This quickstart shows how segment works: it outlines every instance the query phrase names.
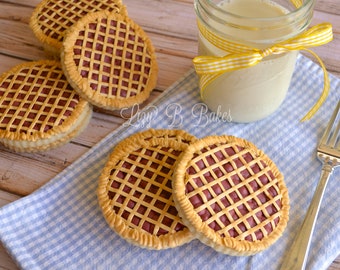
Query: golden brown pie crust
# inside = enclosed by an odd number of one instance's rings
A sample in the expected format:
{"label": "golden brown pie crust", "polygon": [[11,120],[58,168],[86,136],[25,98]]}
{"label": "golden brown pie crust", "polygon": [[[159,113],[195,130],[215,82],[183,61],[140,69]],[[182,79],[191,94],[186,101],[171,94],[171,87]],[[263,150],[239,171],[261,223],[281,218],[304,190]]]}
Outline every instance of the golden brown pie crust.
{"label": "golden brown pie crust", "polygon": [[107,110],[112,110],[130,107],[141,103],[147,99],[153,89],[156,85],[158,70],[154,48],[150,40],[142,29],[134,22],[126,16],[105,11],[101,11],[94,13],[88,14],[69,29],[64,41],[61,56],[64,71],[71,84],[78,93],[94,105]]}
{"label": "golden brown pie crust", "polygon": [[133,135],[120,142],[114,149],[99,179],[98,194],[99,203],[106,221],[113,230],[129,242],[148,249],[165,249],[179,246],[192,240],[193,236],[183,224],[177,213],[172,197],[172,189],[171,185],[173,170],[179,155],[195,138],[183,131],[177,130],[155,130],[151,129]]}
{"label": "golden brown pie crust", "polygon": [[15,151],[22,152],[31,152],[47,150],[61,145],[67,142],[80,133],[87,125],[91,117],[92,111],[92,106],[75,92],[67,81],[63,73],[60,63],[56,61],[43,60],[39,61],[23,63],[0,75],[0,143]]}
{"label": "golden brown pie crust", "polygon": [[193,142],[184,152],[179,159],[174,175],[173,184],[174,200],[185,225],[189,228],[198,239],[220,252],[232,255],[252,255],[269,247],[281,236],[288,222],[289,206],[288,192],[282,175],[274,163],[264,153],[251,143],[243,139],[230,136],[210,136]]}

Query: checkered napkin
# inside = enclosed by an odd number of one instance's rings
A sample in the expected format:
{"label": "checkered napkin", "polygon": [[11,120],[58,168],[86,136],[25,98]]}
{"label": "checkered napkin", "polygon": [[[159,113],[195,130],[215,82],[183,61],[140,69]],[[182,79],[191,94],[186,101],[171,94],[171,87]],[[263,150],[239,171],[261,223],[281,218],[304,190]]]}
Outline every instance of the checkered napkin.
{"label": "checkered napkin", "polygon": [[[196,75],[192,70],[171,87],[156,101],[142,110],[117,130],[110,134],[78,160],[40,189],[32,194],[0,209],[0,239],[21,268],[30,270],[39,269],[201,269],[239,269],[273,270],[278,269],[286,252],[289,248],[308,208],[321,171],[321,164],[316,157],[317,142],[324,130],[332,111],[340,97],[340,79],[331,75],[331,93],[326,103],[316,115],[309,121],[302,123],[298,121],[316,101],[322,88],[323,78],[320,68],[307,58],[299,56],[296,69],[288,95],[279,109],[271,116],[255,123],[239,124],[221,120],[200,102]],[[282,237],[270,248],[256,255],[247,257],[232,257],[217,252],[196,240],[177,248],[160,251],[151,251],[131,245],[110,230],[105,221],[98,206],[96,195],[97,179],[113,147],[122,139],[138,131],[150,128],[170,128],[183,129],[198,137],[214,134],[230,134],[250,140],[270,156],[283,173],[288,187],[291,202],[290,221]],[[339,186],[340,170],[335,170],[324,197],[312,242],[307,269],[323,270],[340,254],[340,235]]]}

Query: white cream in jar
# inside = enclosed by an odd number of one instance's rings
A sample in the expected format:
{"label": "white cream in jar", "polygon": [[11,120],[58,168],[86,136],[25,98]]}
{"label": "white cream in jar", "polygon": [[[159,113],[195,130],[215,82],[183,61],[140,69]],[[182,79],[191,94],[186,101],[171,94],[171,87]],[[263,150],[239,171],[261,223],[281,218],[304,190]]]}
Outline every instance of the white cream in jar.
{"label": "white cream in jar", "polygon": [[[252,122],[265,118],[276,110],[282,103],[286,95],[295,66],[298,51],[292,51],[283,54],[271,55],[264,58],[261,62],[254,66],[224,73],[215,79],[201,92],[202,100],[213,112],[226,113],[231,120],[235,122]],[[265,0],[228,0],[216,4],[216,14],[214,8],[202,16],[202,11],[198,16],[211,29],[216,30],[216,34],[224,34],[232,40],[230,41],[260,49],[268,48],[277,42],[282,41],[297,34],[301,29],[292,24],[290,20],[284,17],[290,12],[285,8],[271,1]],[[199,55],[204,55],[223,56],[228,53],[216,47],[206,39],[199,33]],[[236,23],[243,26],[243,30],[232,22],[226,21],[225,25],[223,22],[224,17],[218,17],[218,12],[225,12],[233,16]],[[273,23],[272,30],[269,22],[274,18],[279,18],[279,23]],[[196,0],[196,11],[201,7],[202,0]],[[217,14],[218,20],[209,18],[209,16],[215,16]],[[252,19],[256,22],[252,30]],[[212,3],[208,3],[208,8],[212,7]],[[261,21],[263,21],[263,29],[259,29],[262,27]],[[256,20],[256,18],[261,18],[261,20]]]}

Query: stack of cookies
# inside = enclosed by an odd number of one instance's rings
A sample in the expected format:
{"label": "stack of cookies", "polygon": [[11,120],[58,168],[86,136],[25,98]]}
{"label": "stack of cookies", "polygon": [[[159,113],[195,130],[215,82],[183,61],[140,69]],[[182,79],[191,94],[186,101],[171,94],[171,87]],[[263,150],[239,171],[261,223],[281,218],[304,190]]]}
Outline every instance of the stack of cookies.
{"label": "stack of cookies", "polygon": [[250,142],[233,136],[210,136],[200,139],[180,130],[155,130],[151,129],[133,135],[120,142],[114,149],[99,179],[98,192],[99,205],[108,224],[114,231],[129,242],[148,249],[163,249],[175,247],[196,239],[222,253],[238,256],[252,255],[268,248],[281,236],[288,222],[289,206],[289,199],[283,176],[267,155]]}
{"label": "stack of cookies", "polygon": [[30,27],[47,52],[55,60],[46,60],[24,63],[3,74],[0,78],[0,142],[14,151],[23,152],[31,152],[47,150],[65,143],[80,133],[87,125],[91,117],[92,105],[108,110],[113,110],[130,107],[141,103],[147,99],[156,84],[158,72],[154,47],[143,29],[128,17],[126,8],[120,0],[101,0],[97,1],[85,0],[43,0],[36,8],[31,16]]}
{"label": "stack of cookies", "polygon": [[42,151],[57,147],[69,141],[81,132],[87,125],[91,117],[92,109],[89,103],[78,95],[69,84],[63,72],[59,62],[51,60],[43,60],[34,62],[24,63],[15,67],[0,77],[0,143],[17,152],[31,152]]}

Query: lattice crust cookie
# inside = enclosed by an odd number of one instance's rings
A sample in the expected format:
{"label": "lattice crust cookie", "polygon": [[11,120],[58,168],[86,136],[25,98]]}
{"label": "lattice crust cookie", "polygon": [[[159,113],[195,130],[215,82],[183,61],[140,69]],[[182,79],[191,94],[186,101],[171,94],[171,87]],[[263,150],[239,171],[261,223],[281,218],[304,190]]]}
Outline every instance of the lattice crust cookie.
{"label": "lattice crust cookie", "polygon": [[30,62],[21,64],[1,75],[0,80],[0,143],[15,151],[22,152],[33,152],[47,150],[61,145],[67,142],[80,133],[87,125],[91,117],[92,111],[91,105],[77,94],[66,80],[59,62],[43,60],[43,61]]}
{"label": "lattice crust cookie", "polygon": [[184,152],[179,160],[174,175],[173,184],[174,200],[185,225],[193,232],[198,239],[220,252],[232,255],[251,255],[266,249],[276,241],[281,235],[286,226],[288,220],[289,204],[288,193],[282,175],[272,161],[260,150],[251,143],[245,140],[230,136],[210,136],[192,143]]}
{"label": "lattice crust cookie", "polygon": [[120,0],[95,0],[97,1],[89,0],[44,0],[39,4],[38,4],[32,14],[30,21],[30,26],[39,41],[43,44],[46,51],[58,57],[59,57],[64,37],[67,30],[76,22],[87,14],[93,12],[104,10],[124,14],[128,14],[125,7]]}
{"label": "lattice crust cookie", "polygon": [[193,236],[183,224],[174,205],[171,186],[173,170],[178,157],[186,148],[190,142],[195,141],[194,137],[180,130],[155,130],[151,129],[131,136],[124,140],[116,146],[103,170],[99,180],[98,193],[98,200],[104,216],[110,227],[130,243],[149,249],[164,249],[179,246],[192,240]]}
{"label": "lattice crust cookie", "polygon": [[141,103],[149,97],[150,93],[156,85],[158,70],[154,49],[150,40],[139,26],[126,16],[105,11],[101,11],[87,15],[76,23],[68,32],[65,39],[61,56],[64,71],[70,82],[76,91],[94,105],[106,109],[111,110],[130,107],[133,105]]}

